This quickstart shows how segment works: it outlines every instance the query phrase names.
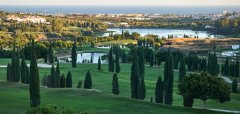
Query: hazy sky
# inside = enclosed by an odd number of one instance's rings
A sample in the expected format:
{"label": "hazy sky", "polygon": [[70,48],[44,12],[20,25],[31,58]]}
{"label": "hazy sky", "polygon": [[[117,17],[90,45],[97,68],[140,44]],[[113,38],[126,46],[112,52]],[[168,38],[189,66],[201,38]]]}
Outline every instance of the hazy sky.
{"label": "hazy sky", "polygon": [[185,6],[197,6],[201,5],[206,6],[212,5],[217,6],[236,5],[240,5],[240,0],[0,0],[0,5],[159,5],[163,6],[162,5]]}

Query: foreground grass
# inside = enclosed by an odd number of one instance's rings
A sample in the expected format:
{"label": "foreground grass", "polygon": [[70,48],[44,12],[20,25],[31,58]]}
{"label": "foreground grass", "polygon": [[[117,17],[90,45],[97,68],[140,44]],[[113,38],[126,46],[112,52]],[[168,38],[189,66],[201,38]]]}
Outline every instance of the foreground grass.
{"label": "foreground grass", "polygon": [[[103,64],[102,67],[103,71],[99,71],[95,69],[97,69],[97,64],[78,64],[78,68],[71,68],[71,64],[60,64],[61,73],[63,73],[66,75],[69,70],[72,72],[73,77],[73,87],[77,88],[77,84],[79,80],[84,80],[85,76],[86,73],[88,69],[91,69],[91,71],[93,82],[93,88],[96,89],[100,91],[105,95],[111,95],[112,91],[111,92],[112,87],[111,83],[112,81],[112,77],[113,73],[107,71],[108,68],[106,64]],[[155,84],[158,77],[159,76],[163,76],[163,65],[159,66],[161,67],[152,67],[146,66],[145,69],[145,81],[146,85],[147,93],[145,100],[149,102],[152,96],[154,99],[154,94]],[[129,98],[131,90],[130,89],[130,74],[131,64],[121,64],[121,71],[118,75],[120,88],[120,97]],[[231,110],[239,111],[240,109],[240,95],[238,94],[232,94],[231,97],[231,101],[222,104],[211,100],[207,101],[207,108],[209,108]],[[178,93],[177,87],[178,81],[178,72],[177,70],[173,72],[175,76],[174,79],[174,84],[173,101],[173,105],[178,106],[182,106],[182,97],[176,93]],[[40,74],[40,80],[46,74],[50,74],[50,69],[48,68],[39,68]],[[0,68],[0,80],[6,80],[6,68]],[[201,108],[203,104],[200,100],[195,100],[194,107],[199,107]],[[9,59],[0,59],[0,64],[6,64]],[[95,103],[91,104],[94,105],[101,105],[103,104],[99,101],[95,99]],[[53,91],[55,90],[49,89],[46,90],[51,91],[49,90]],[[87,97],[87,95],[85,99],[89,99]],[[128,106],[128,103],[124,104]],[[3,93],[7,93],[7,91]],[[114,97],[115,99],[115,96],[111,96]],[[113,103],[110,104],[114,104],[114,101]],[[72,105],[68,105],[71,106],[72,108]],[[42,90],[45,91],[45,89]],[[108,108],[111,109],[111,107]]]}
{"label": "foreground grass", "polygon": [[[75,113],[84,112],[89,112],[93,114],[151,114],[196,114],[221,114],[223,113],[211,111],[195,109],[172,106],[163,105],[142,101],[132,99],[125,97],[117,96],[100,92],[81,89],[50,89],[42,87],[41,90],[41,99],[42,104],[54,104],[71,108]],[[17,83],[0,82],[0,96],[1,94],[0,101],[1,101],[0,106],[0,114],[19,114],[24,113],[29,106],[29,97],[28,86]]]}

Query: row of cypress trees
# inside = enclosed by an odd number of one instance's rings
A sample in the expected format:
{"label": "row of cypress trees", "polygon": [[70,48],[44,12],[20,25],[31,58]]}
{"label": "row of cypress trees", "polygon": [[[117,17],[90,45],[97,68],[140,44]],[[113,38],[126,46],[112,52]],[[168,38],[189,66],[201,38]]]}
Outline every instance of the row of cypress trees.
{"label": "row of cypress trees", "polygon": [[144,65],[145,59],[143,48],[139,47],[141,48],[134,48],[134,57],[131,68],[131,75],[130,79],[131,83],[131,97],[133,98],[140,99],[144,99],[146,95],[146,90],[145,86],[144,73],[145,75]]}
{"label": "row of cypress trees", "polygon": [[224,64],[222,64],[221,69],[222,69],[221,72],[223,75],[228,76],[239,77],[240,73],[240,67],[239,60],[234,61],[230,61],[229,58],[226,58]]}
{"label": "row of cypress trees", "polygon": [[19,82],[20,80],[21,75],[20,70],[20,66],[19,61],[20,63],[19,58],[20,58],[19,54],[19,50],[17,47],[17,52],[15,48],[16,48],[15,43],[13,47],[12,59],[11,64],[8,64],[7,71],[7,80],[10,81],[15,82]]}
{"label": "row of cypress trees", "polygon": [[[120,56],[121,52],[122,52],[120,47],[118,46],[113,46],[112,48],[111,46],[108,56],[108,71],[110,72],[114,72],[114,70],[117,74],[118,73],[120,72]],[[113,55],[113,54],[115,54],[115,60]]]}
{"label": "row of cypress trees", "polygon": [[[173,86],[174,76],[173,72],[174,68],[173,56],[171,52],[170,51],[170,47],[168,51],[167,60],[165,61],[164,70],[164,77],[163,81],[161,76],[159,76],[156,83],[155,94],[155,102],[158,103],[162,103],[170,105],[172,105],[173,99]],[[182,81],[183,79],[186,75],[186,63],[185,65],[186,60],[184,59],[187,58],[183,56],[180,58],[179,73],[179,83],[183,83]]]}
{"label": "row of cypress trees", "polygon": [[20,62],[20,53],[18,49],[17,48],[17,52],[15,49],[15,45],[14,45],[12,57],[12,61],[10,65],[10,63],[8,63],[7,68],[7,81],[18,82],[21,80],[21,83],[28,84],[29,84],[29,69],[25,61],[25,56],[23,51],[21,55],[22,62],[21,60],[21,64],[19,64]]}
{"label": "row of cypress trees", "polygon": [[19,52],[18,48],[16,52],[15,47],[15,42],[13,48],[12,60],[11,64],[8,64],[7,69],[7,81],[18,82],[19,82],[21,78],[21,82],[25,84],[29,84],[30,101],[30,105],[31,107],[35,107],[39,106],[41,102],[40,95],[40,91],[39,76],[39,72],[37,64],[37,60],[36,53],[35,44],[34,40],[32,40],[31,47],[30,67],[30,71],[25,61],[25,57],[23,53],[22,56],[21,66],[20,68],[19,61]]}

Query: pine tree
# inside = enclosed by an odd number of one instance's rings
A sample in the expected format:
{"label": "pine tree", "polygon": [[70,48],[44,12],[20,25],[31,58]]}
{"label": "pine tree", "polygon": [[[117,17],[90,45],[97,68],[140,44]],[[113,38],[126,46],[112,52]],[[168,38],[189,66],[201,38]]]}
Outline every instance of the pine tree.
{"label": "pine tree", "polygon": [[185,60],[183,56],[180,62],[179,71],[179,81],[180,83],[185,76],[186,76],[186,73]]}
{"label": "pine tree", "polygon": [[117,47],[116,52],[116,58],[115,60],[116,64],[116,68],[115,66],[116,70],[115,68],[116,73],[119,73],[120,71],[120,65],[119,61],[120,55],[120,51],[119,47]]}
{"label": "pine tree", "polygon": [[74,43],[72,47],[72,51],[71,55],[72,61],[72,67],[75,68],[77,67],[77,54],[76,50],[77,46],[76,45],[76,41],[74,41]]}
{"label": "pine tree", "polygon": [[163,88],[163,82],[161,76],[159,76],[156,84],[155,93],[155,102],[158,103],[163,103],[163,96],[164,95],[163,91],[164,93]]}
{"label": "pine tree", "polygon": [[29,81],[30,79],[29,83],[30,81],[29,85],[30,99],[30,105],[31,107],[35,107],[39,106],[41,102],[40,97],[40,89],[39,76],[39,72],[37,64],[37,61],[35,47],[34,40],[32,40],[32,46],[30,66],[30,77]]}
{"label": "pine tree", "polygon": [[120,91],[119,90],[119,85],[118,80],[117,73],[114,73],[112,81],[112,93],[116,95],[119,95]]}
{"label": "pine tree", "polygon": [[170,104],[172,104],[173,96],[173,76],[174,78],[173,71],[173,60],[172,53],[170,51],[170,46],[168,52],[168,57],[165,64],[164,69],[164,104],[172,105]]}
{"label": "pine tree", "polygon": [[60,80],[60,88],[65,88],[66,86],[66,80],[64,74],[62,74]]}
{"label": "pine tree", "polygon": [[55,87],[58,88],[60,87],[60,72],[59,61],[58,61],[56,69],[55,80]]}
{"label": "pine tree", "polygon": [[87,89],[92,89],[92,80],[90,70],[88,70],[86,74],[86,76],[84,82],[84,88]]}
{"label": "pine tree", "polygon": [[26,69],[25,57],[23,53],[22,55],[21,68],[21,82],[25,84],[26,82],[26,78],[27,74]]}
{"label": "pine tree", "polygon": [[52,64],[51,73],[51,87],[54,88],[56,87],[56,82],[55,84],[56,80],[56,74],[54,66],[54,64]]}
{"label": "pine tree", "polygon": [[238,83],[236,79],[234,79],[232,83],[232,93],[237,93],[238,91]]}
{"label": "pine tree", "polygon": [[52,45],[54,44],[50,43],[50,46],[48,52],[48,59],[50,64],[53,64],[54,62],[54,57],[53,46]]}
{"label": "pine tree", "polygon": [[70,71],[69,71],[66,78],[66,88],[72,88],[72,75]]}
{"label": "pine tree", "polygon": [[101,70],[101,58],[99,56],[98,61],[98,70]]}

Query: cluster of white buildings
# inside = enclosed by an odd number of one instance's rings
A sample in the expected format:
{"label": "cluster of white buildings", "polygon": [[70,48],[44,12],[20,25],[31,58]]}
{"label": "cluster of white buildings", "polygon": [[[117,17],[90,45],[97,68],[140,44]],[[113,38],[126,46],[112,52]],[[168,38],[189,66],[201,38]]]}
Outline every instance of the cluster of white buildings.
{"label": "cluster of white buildings", "polygon": [[8,20],[14,20],[20,22],[25,22],[40,23],[48,23],[45,18],[38,16],[26,16],[22,18],[19,17],[15,15],[9,15],[5,18]]}

